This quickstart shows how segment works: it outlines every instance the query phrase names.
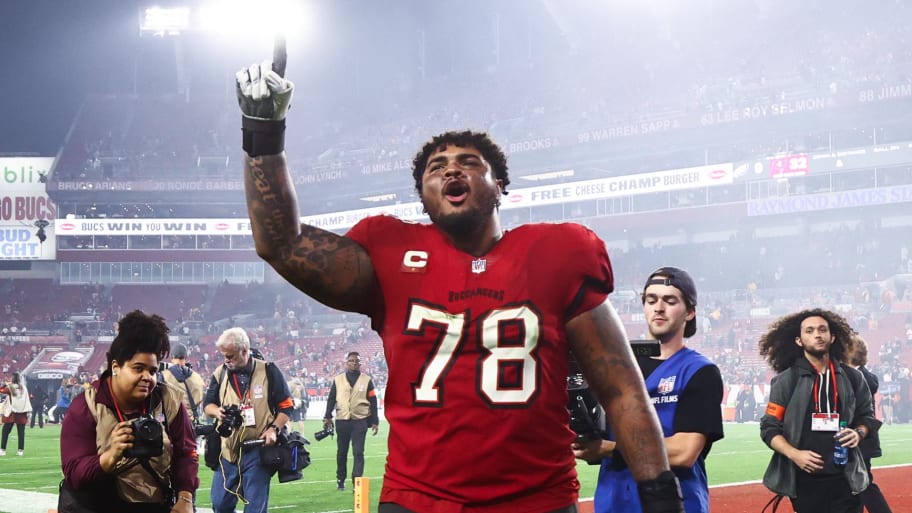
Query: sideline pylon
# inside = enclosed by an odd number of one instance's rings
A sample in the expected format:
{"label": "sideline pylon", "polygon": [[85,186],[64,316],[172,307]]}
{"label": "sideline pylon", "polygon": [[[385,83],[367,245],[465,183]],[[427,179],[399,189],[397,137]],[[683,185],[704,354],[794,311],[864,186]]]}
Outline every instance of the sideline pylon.
{"label": "sideline pylon", "polygon": [[369,478],[365,477],[356,477],[354,480],[354,513],[370,513],[369,500],[370,489],[369,482]]}

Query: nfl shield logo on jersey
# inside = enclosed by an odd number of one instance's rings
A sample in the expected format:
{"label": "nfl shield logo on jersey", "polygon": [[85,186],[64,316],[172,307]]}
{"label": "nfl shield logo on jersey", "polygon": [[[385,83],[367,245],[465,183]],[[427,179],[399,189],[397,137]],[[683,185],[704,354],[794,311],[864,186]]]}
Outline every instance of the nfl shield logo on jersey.
{"label": "nfl shield logo on jersey", "polygon": [[665,394],[670,393],[674,389],[674,385],[676,380],[676,376],[672,376],[660,379],[657,389],[658,393]]}
{"label": "nfl shield logo on jersey", "polygon": [[472,273],[478,274],[482,273],[486,271],[486,259],[476,259],[472,261],[471,268]]}

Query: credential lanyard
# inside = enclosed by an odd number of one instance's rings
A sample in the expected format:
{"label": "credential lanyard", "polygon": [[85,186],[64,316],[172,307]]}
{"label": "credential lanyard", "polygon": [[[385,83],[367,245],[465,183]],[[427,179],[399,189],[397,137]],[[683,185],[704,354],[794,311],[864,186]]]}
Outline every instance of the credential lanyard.
{"label": "credential lanyard", "polygon": [[[113,390],[113,386],[109,378],[108,384],[111,395],[115,408],[116,413],[120,422],[122,422],[126,420],[123,414],[118,405],[116,396],[114,394]],[[143,406],[142,411],[142,415],[146,415],[147,411],[145,406]]]}
{"label": "credential lanyard", "polygon": [[234,373],[232,376],[234,383],[235,388],[238,398],[243,402],[250,400],[250,387],[248,384],[248,388],[245,393],[242,394],[240,385],[237,378],[237,373]]}
{"label": "credential lanyard", "polygon": [[838,387],[835,372],[835,367],[833,362],[831,359],[825,373],[823,373],[823,379],[816,379],[814,385],[814,390],[815,412],[822,412],[820,405],[820,397],[819,392],[820,382],[826,380],[827,374],[831,378],[834,401],[832,407],[832,409],[829,401],[829,395],[828,390],[825,390],[827,397],[827,411],[824,413],[831,413],[834,409],[838,409]]}

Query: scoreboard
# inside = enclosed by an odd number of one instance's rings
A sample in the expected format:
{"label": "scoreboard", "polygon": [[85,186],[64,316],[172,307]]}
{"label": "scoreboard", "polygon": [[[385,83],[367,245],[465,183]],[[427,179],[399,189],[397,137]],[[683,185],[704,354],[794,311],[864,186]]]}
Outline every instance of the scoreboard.
{"label": "scoreboard", "polygon": [[809,154],[792,154],[794,155],[780,156],[769,158],[769,178],[787,178],[793,176],[803,176],[809,173]]}

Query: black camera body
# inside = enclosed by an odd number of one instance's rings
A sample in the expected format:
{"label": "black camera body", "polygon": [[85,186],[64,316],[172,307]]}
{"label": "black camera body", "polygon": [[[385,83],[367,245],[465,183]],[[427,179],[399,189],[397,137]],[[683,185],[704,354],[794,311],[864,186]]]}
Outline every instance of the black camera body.
{"label": "black camera body", "polygon": [[635,357],[659,357],[661,354],[660,342],[653,340],[630,340],[630,346]]}
{"label": "black camera body", "polygon": [[195,422],[193,424],[194,433],[196,437],[204,437],[209,435],[215,430],[216,426],[215,424],[211,424]]}
{"label": "black camera body", "polygon": [[131,458],[147,458],[161,456],[164,448],[163,437],[163,428],[162,424],[149,415],[143,415],[131,421],[131,426],[134,436],[133,447],[125,450],[124,455]]}
{"label": "black camera body", "polygon": [[224,415],[222,419],[217,425],[216,430],[221,437],[226,438],[230,436],[243,425],[244,421],[243,416],[238,405],[228,405],[223,407]]}
{"label": "black camera body", "polygon": [[601,439],[603,430],[600,426],[601,418],[601,408],[591,391],[588,387],[572,390],[568,390],[569,396],[568,409],[570,412],[570,427],[577,435],[577,439],[582,442]]}
{"label": "black camera body", "polygon": [[601,408],[596,398],[589,387],[576,360],[571,359],[567,381],[568,401],[567,407],[570,414],[569,427],[576,433],[578,441],[583,442],[601,439],[604,428],[604,416]]}
{"label": "black camera body", "polygon": [[314,437],[317,441],[321,441],[326,438],[334,435],[334,428],[333,424],[330,424],[322,430],[314,433]]}

